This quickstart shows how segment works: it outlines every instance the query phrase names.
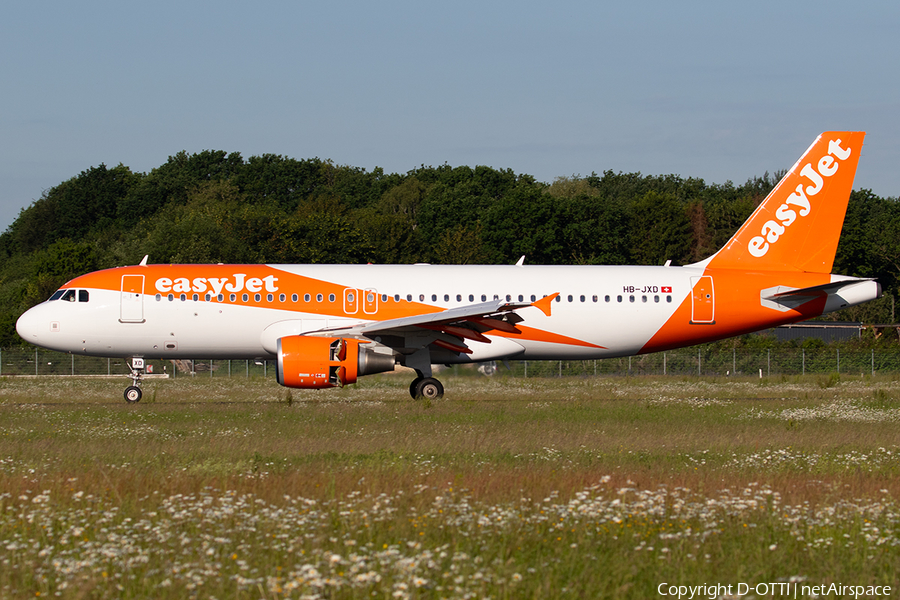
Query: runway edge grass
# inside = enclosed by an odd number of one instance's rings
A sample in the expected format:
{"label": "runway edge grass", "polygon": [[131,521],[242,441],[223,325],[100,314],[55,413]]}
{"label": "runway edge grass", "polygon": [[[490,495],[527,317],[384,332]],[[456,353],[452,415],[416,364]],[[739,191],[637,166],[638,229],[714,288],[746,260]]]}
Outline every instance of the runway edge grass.
{"label": "runway edge grass", "polygon": [[269,381],[229,380],[163,382],[148,390],[149,403],[131,407],[114,400],[115,383],[0,381],[0,593],[6,597],[61,596],[65,597],[464,598],[582,597],[641,598],[655,594],[659,583],[690,584],[748,581],[841,582],[858,585],[890,585],[898,582],[898,473],[900,385],[891,379],[851,378],[830,382],[801,378],[782,381],[669,379],[452,380],[446,401],[429,403],[401,400],[404,386],[387,377],[333,394],[287,394]]}

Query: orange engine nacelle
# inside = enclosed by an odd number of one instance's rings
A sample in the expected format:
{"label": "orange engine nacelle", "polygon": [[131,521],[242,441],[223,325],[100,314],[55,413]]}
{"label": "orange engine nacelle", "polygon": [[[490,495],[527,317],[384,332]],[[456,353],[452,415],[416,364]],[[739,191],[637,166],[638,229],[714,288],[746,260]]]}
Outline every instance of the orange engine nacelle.
{"label": "orange engine nacelle", "polygon": [[339,387],[357,382],[358,376],[393,370],[395,362],[392,355],[378,354],[366,348],[360,348],[361,341],[356,339],[300,336],[291,336],[278,339],[277,362],[277,380],[280,385],[293,388],[316,389]]}

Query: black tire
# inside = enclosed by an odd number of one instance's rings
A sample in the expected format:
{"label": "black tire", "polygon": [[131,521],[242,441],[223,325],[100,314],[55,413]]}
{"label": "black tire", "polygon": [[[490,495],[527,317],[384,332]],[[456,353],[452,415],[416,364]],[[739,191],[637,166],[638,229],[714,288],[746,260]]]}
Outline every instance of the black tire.
{"label": "black tire", "polygon": [[444,390],[443,385],[437,379],[431,378],[423,378],[417,383],[415,399],[426,399],[431,400],[443,398]]}
{"label": "black tire", "polygon": [[126,401],[131,404],[138,403],[141,399],[142,395],[142,391],[139,387],[135,386],[128,386],[124,393],[124,397]]}
{"label": "black tire", "polygon": [[417,399],[417,389],[419,384],[423,379],[422,377],[418,377],[412,381],[409,386],[409,391],[410,395],[413,399]]}

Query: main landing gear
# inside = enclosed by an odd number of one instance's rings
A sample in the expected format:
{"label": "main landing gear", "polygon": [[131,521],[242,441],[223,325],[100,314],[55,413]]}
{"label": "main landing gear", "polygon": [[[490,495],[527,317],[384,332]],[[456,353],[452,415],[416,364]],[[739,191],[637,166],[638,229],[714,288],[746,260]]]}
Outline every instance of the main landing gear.
{"label": "main landing gear", "polygon": [[131,370],[131,378],[134,384],[125,388],[124,397],[127,402],[132,404],[140,401],[142,397],[142,392],[141,388],[142,378],[144,371],[144,358],[137,357],[132,359]]}
{"label": "main landing gear", "polygon": [[409,392],[413,399],[439,399],[443,397],[444,391],[443,385],[437,379],[430,377],[418,377],[409,385]]}

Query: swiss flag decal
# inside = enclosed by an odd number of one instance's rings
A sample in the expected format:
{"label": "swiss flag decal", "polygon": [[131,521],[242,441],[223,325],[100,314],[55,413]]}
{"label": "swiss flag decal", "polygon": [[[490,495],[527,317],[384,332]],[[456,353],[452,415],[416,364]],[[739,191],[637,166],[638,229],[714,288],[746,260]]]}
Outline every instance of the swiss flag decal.
{"label": "swiss flag decal", "polygon": [[672,293],[672,287],[670,286],[662,286],[661,288],[661,292],[664,293]]}

